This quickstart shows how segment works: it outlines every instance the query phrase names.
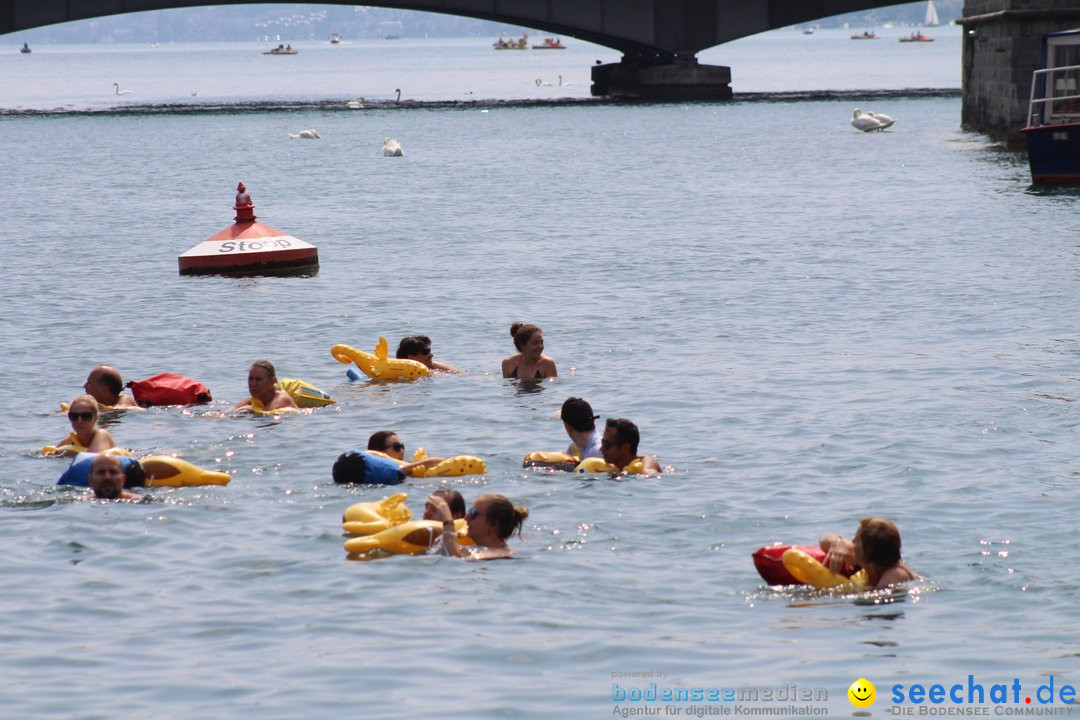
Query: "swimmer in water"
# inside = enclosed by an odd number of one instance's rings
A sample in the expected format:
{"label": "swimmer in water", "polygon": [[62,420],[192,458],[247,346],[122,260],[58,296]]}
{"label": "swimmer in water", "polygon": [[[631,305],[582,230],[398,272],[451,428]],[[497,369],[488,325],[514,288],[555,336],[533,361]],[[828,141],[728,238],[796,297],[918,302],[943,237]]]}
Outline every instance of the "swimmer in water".
{"label": "swimmer in water", "polygon": [[595,421],[599,416],[593,414],[593,410],[588,402],[581,398],[571,397],[563,403],[560,413],[560,417],[564,423],[564,428],[568,436],[572,441],[567,450],[568,454],[573,455],[582,460],[590,457],[603,458],[600,433],[596,429]]}
{"label": "swimmer in water", "polygon": [[513,323],[509,329],[518,353],[507,357],[502,362],[502,374],[504,378],[541,379],[558,377],[554,359],[543,354],[544,347],[543,332],[538,326],[522,323]]}
{"label": "swimmer in water", "polygon": [[293,408],[298,407],[292,397],[285,391],[276,387],[277,380],[276,371],[272,363],[267,360],[257,360],[250,367],[248,377],[248,387],[251,397],[235,406],[232,410],[234,411],[252,407],[255,400],[260,401],[263,410],[269,411]]}
{"label": "swimmer in water", "polygon": [[638,455],[637,450],[640,439],[640,434],[636,424],[624,418],[613,419],[609,418],[606,422],[605,429],[601,442],[601,450],[605,462],[621,471],[628,465],[636,460],[641,460],[643,467],[642,475],[661,475],[662,470],[657,460],[650,456]]}
{"label": "swimmer in water", "polygon": [[443,524],[442,532],[443,550],[448,555],[469,560],[489,560],[513,557],[513,552],[505,541],[516,531],[520,537],[523,523],[529,514],[526,508],[513,506],[506,497],[496,494],[484,494],[477,498],[472,507],[465,515],[468,525],[468,534],[475,544],[471,546],[458,545],[451,509],[445,499],[435,493],[428,497],[425,507],[425,517],[429,516]]}
{"label": "swimmer in water", "polygon": [[[116,447],[116,443],[108,431],[96,425],[99,415],[99,406],[93,396],[87,394],[76,397],[69,406],[67,415],[72,428],[71,433],[57,441],[56,446],[73,445],[84,447],[88,452],[100,452]],[[63,454],[63,451],[54,451],[54,454]]]}
{"label": "swimmer in water", "polygon": [[448,364],[433,359],[432,344],[430,338],[425,335],[404,337],[400,342],[396,352],[396,358],[413,360],[423,364],[433,371],[457,374],[464,374],[464,372]]}
{"label": "swimmer in water", "polygon": [[827,535],[820,540],[820,548],[826,552],[824,564],[834,572],[850,570],[857,566],[866,570],[868,586],[878,589],[920,579],[901,559],[901,540],[899,531],[895,524],[886,519],[866,517],[861,519],[852,541],[836,533]]}
{"label": "swimmer in water", "polygon": [[83,386],[86,393],[91,396],[101,405],[116,408],[135,408],[139,407],[132,396],[122,392],[124,386],[121,375],[115,368],[105,365],[99,365],[90,372]]}
{"label": "swimmer in water", "polygon": [[121,461],[115,456],[103,454],[99,454],[91,461],[91,471],[88,482],[96,498],[108,500],[140,500],[142,496],[125,490],[125,476]]}
{"label": "swimmer in water", "polygon": [[[457,519],[466,518],[466,505],[461,493],[455,490],[447,489],[434,491],[431,495],[440,497],[446,502],[450,510],[452,519]],[[435,510],[427,503],[423,515],[423,520],[439,520]]]}

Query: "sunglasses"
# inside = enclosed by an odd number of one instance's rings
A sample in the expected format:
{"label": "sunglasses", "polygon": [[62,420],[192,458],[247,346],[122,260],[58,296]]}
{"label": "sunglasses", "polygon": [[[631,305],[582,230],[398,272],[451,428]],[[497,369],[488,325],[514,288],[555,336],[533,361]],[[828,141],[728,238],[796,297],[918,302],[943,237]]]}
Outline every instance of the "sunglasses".
{"label": "sunglasses", "polygon": [[69,411],[67,414],[69,421],[74,422],[79,420],[88,421],[93,419],[94,415],[92,411],[81,412]]}
{"label": "sunglasses", "polygon": [[466,517],[467,520],[473,520],[479,516],[487,517],[487,513],[482,513],[477,510],[475,506],[468,510]]}
{"label": "sunglasses", "polygon": [[617,446],[621,444],[617,440],[601,439],[601,445],[603,449],[609,449]]}
{"label": "sunglasses", "polygon": [[392,444],[387,445],[384,451],[392,449],[398,452],[404,452],[405,448],[404,444],[400,442],[390,443]]}

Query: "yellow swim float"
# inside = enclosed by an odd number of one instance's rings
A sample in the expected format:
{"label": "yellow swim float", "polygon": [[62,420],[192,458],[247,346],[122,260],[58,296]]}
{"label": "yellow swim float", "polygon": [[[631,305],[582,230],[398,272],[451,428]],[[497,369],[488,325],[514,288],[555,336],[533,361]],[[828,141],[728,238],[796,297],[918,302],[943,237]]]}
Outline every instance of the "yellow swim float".
{"label": "yellow swim float", "polygon": [[571,472],[575,470],[581,462],[579,457],[569,453],[558,451],[534,451],[525,455],[523,460],[522,467],[548,468]]}
{"label": "yellow swim float", "polygon": [[805,552],[796,548],[790,548],[782,554],[782,563],[791,576],[801,583],[822,589],[834,589],[842,591],[862,590],[867,588],[867,576],[865,570],[860,570],[850,577],[833,572],[820,562]]}
{"label": "yellow swim float", "polygon": [[[442,533],[442,523],[434,520],[411,520],[374,534],[347,540],[344,545],[346,552],[351,555],[363,554],[378,550],[392,554],[419,554],[430,550],[440,538]],[[454,521],[458,544],[473,544],[467,534],[467,522],[463,519],[458,519]]]}
{"label": "yellow swim float", "polygon": [[425,365],[415,360],[389,358],[388,344],[385,336],[380,336],[373,355],[351,346],[342,344],[333,345],[330,352],[335,359],[344,364],[354,363],[364,374],[373,379],[382,380],[398,380],[413,379],[430,375],[431,370]]}
{"label": "yellow swim float", "polygon": [[365,502],[357,503],[347,508],[343,515],[343,529],[348,533],[355,535],[371,535],[411,520],[411,512],[404,502],[407,497],[406,493],[398,493],[375,502]]}
{"label": "yellow swim float", "polygon": [[644,469],[643,461],[637,458],[624,467],[621,471],[614,466],[607,463],[601,458],[591,457],[583,460],[574,468],[574,472],[581,474],[592,474],[607,473],[619,475],[626,474],[644,474]]}
{"label": "yellow swim float", "polygon": [[149,456],[138,460],[146,472],[146,479],[145,486],[150,487],[183,487],[213,485],[228,485],[232,478],[228,473],[203,469],[182,459],[170,456]]}
{"label": "yellow swim float", "polygon": [[[410,477],[456,477],[468,475],[481,475],[486,473],[487,469],[485,461],[479,457],[466,455],[458,455],[446,459],[434,466],[430,467],[418,466],[411,469],[409,473]],[[406,461],[391,457],[382,452],[373,450],[365,450],[366,453],[389,459],[400,465],[406,465]],[[423,448],[417,448],[412,455],[411,463],[419,462],[429,457]]]}
{"label": "yellow swim float", "polygon": [[[40,454],[48,456],[66,456],[71,457],[87,451],[86,447],[80,443],[76,434],[73,432],[69,433],[68,442],[59,446],[49,445],[42,447]],[[101,451],[106,454],[111,454],[128,457],[133,457],[132,451],[124,448],[115,447]]]}
{"label": "yellow swim float", "polygon": [[306,410],[300,407],[281,408],[274,410],[266,410],[261,400],[255,398],[251,398],[251,404],[239,410],[246,411],[258,416],[266,416],[296,413],[300,413]]}
{"label": "yellow swim float", "polygon": [[322,407],[336,402],[330,395],[301,379],[291,378],[280,378],[275,385],[289,394],[300,408],[309,408]]}

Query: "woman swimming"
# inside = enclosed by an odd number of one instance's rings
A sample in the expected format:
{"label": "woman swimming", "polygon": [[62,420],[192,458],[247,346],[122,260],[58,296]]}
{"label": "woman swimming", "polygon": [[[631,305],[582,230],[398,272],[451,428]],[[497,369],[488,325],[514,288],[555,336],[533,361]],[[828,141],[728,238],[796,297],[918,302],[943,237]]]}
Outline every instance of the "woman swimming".
{"label": "woman swimming", "polygon": [[425,507],[425,517],[429,516],[443,523],[442,534],[443,548],[446,554],[471,560],[487,560],[513,557],[513,552],[505,541],[516,531],[520,537],[522,525],[529,513],[526,508],[513,506],[506,497],[496,494],[486,494],[479,496],[465,516],[468,524],[468,534],[475,544],[471,546],[463,546],[458,544],[450,507],[444,498],[434,493],[428,497]]}
{"label": "woman swimming", "polygon": [[557,371],[554,359],[543,354],[544,347],[543,332],[541,328],[532,324],[514,323],[509,330],[518,353],[507,357],[502,362],[502,373],[504,378],[540,379],[557,377]]}

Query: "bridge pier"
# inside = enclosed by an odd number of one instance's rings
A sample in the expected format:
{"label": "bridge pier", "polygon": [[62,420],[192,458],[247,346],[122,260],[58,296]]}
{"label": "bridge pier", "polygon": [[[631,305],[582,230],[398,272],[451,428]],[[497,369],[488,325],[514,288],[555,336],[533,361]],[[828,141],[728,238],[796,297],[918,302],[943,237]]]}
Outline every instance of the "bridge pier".
{"label": "bridge pier", "polygon": [[1026,145],[1019,130],[1026,124],[1032,74],[1041,64],[1041,39],[1044,34],[1080,27],[1080,0],[964,0],[964,18],[957,20],[965,29],[962,56],[962,100],[961,123],[964,128],[983,133],[1004,141],[1009,147],[1022,148]]}
{"label": "bridge pier", "polygon": [[672,54],[659,54],[655,56],[624,55],[620,62],[592,66],[592,95],[621,97],[655,101],[684,101],[727,100],[732,98],[730,67],[700,64],[692,52]]}

